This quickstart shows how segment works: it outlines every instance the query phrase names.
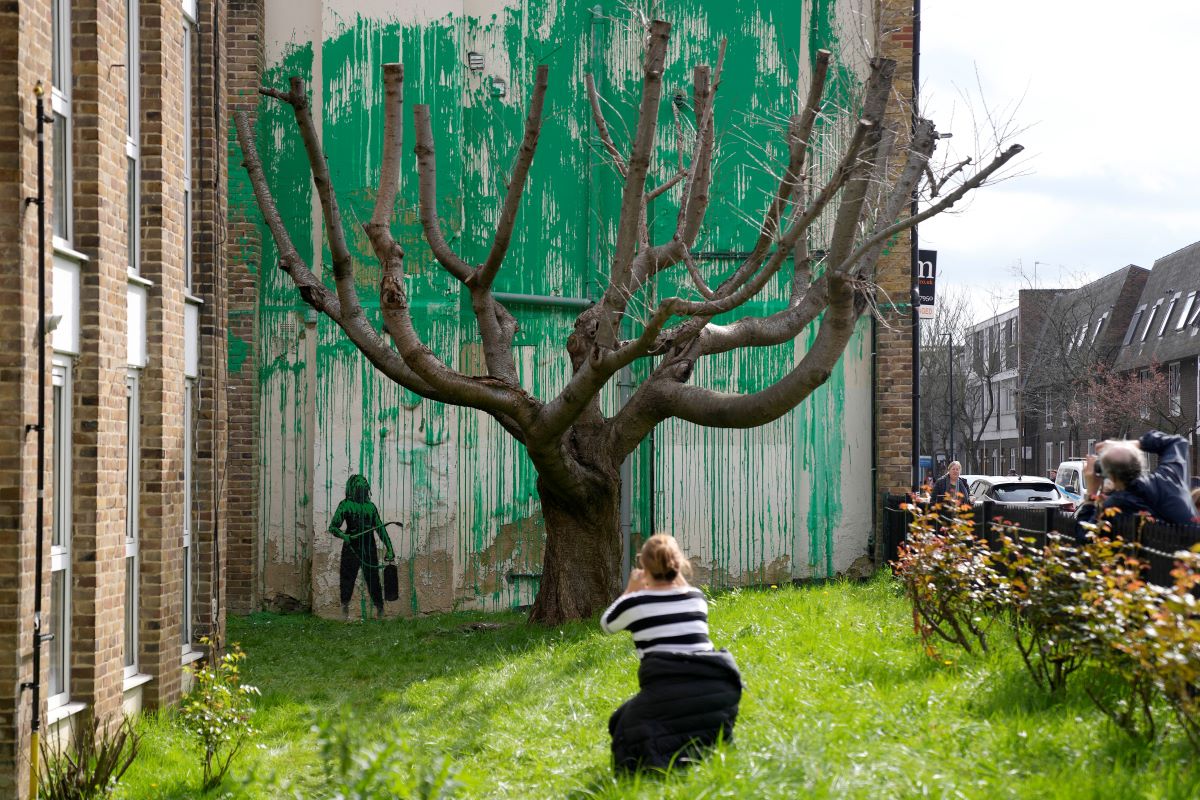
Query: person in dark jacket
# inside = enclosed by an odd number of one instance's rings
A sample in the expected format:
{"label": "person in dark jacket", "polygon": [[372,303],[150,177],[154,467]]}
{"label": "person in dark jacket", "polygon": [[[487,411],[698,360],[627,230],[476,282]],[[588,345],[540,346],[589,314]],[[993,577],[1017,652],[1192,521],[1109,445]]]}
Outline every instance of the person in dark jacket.
{"label": "person in dark jacket", "polygon": [[701,757],[704,749],[720,741],[731,741],[742,690],[741,675],[733,658],[726,650],[714,651],[708,636],[707,604],[703,594],[689,585],[684,576],[691,568],[674,538],[659,533],[645,542],[624,593],[601,615],[601,628],[607,633],[630,630],[640,662],[638,673],[639,693],[616,709],[609,721],[614,768],[619,772],[667,768],[688,763]]}
{"label": "person in dark jacket", "polygon": [[[1089,456],[1085,470],[1088,494],[1076,517],[1083,523],[1096,522],[1105,510],[1116,509],[1109,517],[1144,513],[1161,522],[1180,524],[1194,521],[1197,514],[1189,493],[1189,444],[1185,438],[1150,430],[1137,441],[1109,440],[1096,445],[1096,455]],[[1147,469],[1146,452],[1159,457],[1158,467],[1152,472]],[[1101,492],[1105,477],[1111,482],[1113,489],[1106,494]]]}
{"label": "person in dark jacket", "polygon": [[947,468],[947,473],[938,479],[934,484],[932,492],[931,502],[935,505],[942,503],[947,494],[951,494],[951,499],[956,499],[960,502],[965,502],[969,500],[969,489],[965,480],[961,476],[961,464],[957,461],[952,461]]}

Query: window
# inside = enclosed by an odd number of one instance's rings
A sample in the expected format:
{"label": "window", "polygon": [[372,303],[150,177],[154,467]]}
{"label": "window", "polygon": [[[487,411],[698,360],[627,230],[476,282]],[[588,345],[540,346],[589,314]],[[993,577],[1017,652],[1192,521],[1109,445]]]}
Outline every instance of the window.
{"label": "window", "polygon": [[1181,362],[1173,362],[1168,365],[1168,380],[1169,412],[1170,416],[1175,417],[1180,416],[1182,412],[1181,391]]}
{"label": "window", "polygon": [[1188,325],[1196,325],[1200,320],[1200,303],[1197,303],[1188,322]]}
{"label": "window", "polygon": [[127,22],[127,46],[125,71],[127,83],[127,133],[126,146],[127,166],[127,226],[128,266],[131,273],[138,274],[140,262],[139,242],[140,228],[140,149],[139,138],[140,130],[139,119],[140,63],[138,53],[138,0],[126,0]]}
{"label": "window", "polygon": [[140,484],[140,408],[138,374],[131,370],[126,379],[127,440],[126,457],[127,481],[126,489],[125,590],[124,623],[124,664],[126,678],[138,674],[138,630],[139,556],[138,518],[140,510],[139,496]]}
{"label": "window", "polygon": [[1044,468],[1048,471],[1054,468],[1053,463],[1053,442],[1045,442],[1045,461],[1046,467]]}
{"label": "window", "polygon": [[1122,343],[1122,346],[1128,346],[1132,341],[1139,324],[1145,308],[1145,304],[1136,309],[1131,319],[1129,327]]}
{"label": "window", "polygon": [[1139,341],[1144,342],[1146,339],[1153,325],[1156,314],[1163,302],[1161,298],[1151,309],[1141,336]]}
{"label": "window", "polygon": [[54,237],[69,247],[73,237],[72,227],[72,155],[71,84],[72,80],[70,34],[70,0],[53,0],[51,9],[52,17],[52,87],[51,93],[53,150],[52,154],[53,206],[51,210]]}
{"label": "window", "polygon": [[1167,328],[1167,327],[1177,303],[1181,295],[1181,292],[1176,292],[1172,298],[1163,317],[1157,336],[1162,337]]}
{"label": "window", "polygon": [[194,23],[188,20],[183,27],[182,49],[185,74],[183,82],[183,148],[184,160],[183,183],[184,259],[184,277],[186,290],[191,293],[193,289],[193,257],[192,253],[193,225],[192,150],[193,135],[192,126],[192,93],[193,81],[197,79],[197,74],[194,47]]}
{"label": "window", "polygon": [[1016,448],[1010,448],[1009,453],[1009,469],[1015,471],[1017,468],[1017,452]]}
{"label": "window", "polygon": [[1091,336],[1091,341],[1094,342],[1097,337],[1099,332],[1110,314],[1106,311],[1098,318]]}
{"label": "window", "polygon": [[56,357],[52,366],[52,489],[53,499],[51,513],[52,539],[50,555],[51,577],[49,616],[45,626],[53,638],[50,642],[49,657],[49,684],[47,704],[50,709],[68,703],[70,692],[71,583],[72,504],[71,485],[71,460],[72,440],[70,362]]}
{"label": "window", "polygon": [[1048,394],[1046,395],[1044,403],[1044,408],[1045,428],[1049,429],[1053,427],[1052,396]]}
{"label": "window", "polygon": [[191,652],[194,637],[193,616],[194,596],[193,563],[194,559],[193,538],[193,508],[194,496],[193,492],[194,470],[193,466],[195,418],[194,411],[194,401],[195,381],[189,378],[185,384],[183,410],[184,433],[183,442],[184,487],[182,581],[182,605],[181,632],[183,653]]}
{"label": "window", "polygon": [[1186,299],[1176,326],[1174,330],[1180,330],[1184,328],[1187,322],[1189,313],[1191,310],[1197,293],[1194,291],[1189,293]]}

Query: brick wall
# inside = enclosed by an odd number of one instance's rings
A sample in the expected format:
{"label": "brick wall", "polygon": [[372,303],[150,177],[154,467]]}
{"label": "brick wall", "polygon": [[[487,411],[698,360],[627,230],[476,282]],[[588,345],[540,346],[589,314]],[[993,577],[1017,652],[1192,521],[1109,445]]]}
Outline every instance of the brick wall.
{"label": "brick wall", "polygon": [[[875,395],[876,423],[876,493],[907,491],[912,482],[912,328],[909,301],[911,282],[911,240],[907,231],[890,244],[878,264],[876,281],[895,306],[882,309],[884,325],[876,321]],[[887,120],[900,132],[896,148],[904,147],[911,135],[911,99],[913,95],[913,6],[911,0],[881,0],[878,28],[882,46],[880,55],[897,61],[893,92],[905,102],[893,101],[888,110]],[[876,536],[876,560],[880,558],[882,537]]]}
{"label": "brick wall", "polygon": [[25,204],[24,199],[36,194],[35,112],[33,85],[41,78],[49,91],[49,65],[50,9],[14,0],[0,1],[0,264],[0,309],[0,408],[4,408],[6,421],[0,428],[0,797],[21,796],[28,781],[29,693],[19,686],[32,678],[33,582],[15,577],[33,574],[35,546],[36,436],[26,432],[25,426],[36,424],[37,378],[36,328],[37,318],[37,239],[36,208]]}
{"label": "brick wall", "polygon": [[[228,320],[230,336],[241,341],[251,354],[238,370],[229,372],[228,380],[229,426],[228,465],[229,485],[238,488],[229,494],[229,553],[227,579],[230,611],[245,613],[257,608],[256,545],[258,534],[258,473],[259,447],[258,386],[254,355],[256,351],[257,274],[261,264],[262,249],[258,226],[241,212],[233,211],[228,222]],[[263,67],[263,0],[229,0],[226,45],[228,49],[228,74],[226,94],[230,114],[243,110],[253,112],[257,107],[257,92]],[[242,169],[239,155],[232,135],[230,141],[230,170]]]}
{"label": "brick wall", "polygon": [[224,32],[227,20],[226,0],[202,0],[199,5],[199,29],[195,56],[199,74],[193,89],[193,282],[193,293],[205,301],[200,310],[200,376],[195,392],[194,473],[196,477],[193,508],[195,557],[197,564],[194,594],[197,635],[224,641],[225,574],[219,565],[225,560],[227,531],[226,498],[230,480],[227,452],[228,427],[225,378],[227,358],[226,310],[226,258],[224,245],[228,240],[226,174],[227,165],[226,134],[228,127],[225,92],[213,88],[225,85],[227,44]]}
{"label": "brick wall", "polygon": [[[127,236],[125,0],[74,0],[71,5],[73,247],[86,258],[80,271],[79,352],[72,363],[71,652],[70,701],[84,703],[103,718],[119,714],[124,693],[124,619],[126,506]],[[155,706],[175,701],[180,689],[181,538],[183,507],[184,274],[183,131],[183,14],[180,0],[139,0],[140,54],[141,276],[147,280],[147,365],[141,375],[139,666],[153,678],[142,689],[144,702]],[[23,201],[37,192],[33,85],[40,79],[46,84],[48,113],[51,72],[51,3],[0,0],[0,261],[11,266],[0,273],[0,405],[7,413],[0,425],[0,751],[0,798],[26,796],[32,694],[19,686],[32,678],[32,637],[35,537],[36,437],[25,430],[37,420],[37,210]],[[210,157],[192,177],[197,193],[195,291],[206,303],[202,326],[196,463],[207,467],[195,482],[200,589],[205,591],[223,571],[213,561],[223,526],[222,482],[212,464],[224,462],[224,311],[219,301],[223,280],[225,124],[223,95],[209,91],[204,136]],[[223,53],[215,48],[225,0],[201,2],[208,86],[224,78]],[[49,610],[53,429],[46,429],[43,608]],[[223,603],[197,603],[205,629],[223,630]],[[46,126],[47,217],[53,211],[52,127]],[[43,646],[42,731],[51,732],[45,712],[49,646]],[[51,221],[46,220],[47,280],[51,280]],[[47,379],[47,422],[53,413]]]}
{"label": "brick wall", "polygon": [[185,196],[185,118],[180,112],[185,98],[183,53],[184,19],[178,0],[142,0],[140,18],[141,77],[140,81],[141,169],[141,274],[156,285],[149,294],[147,328],[147,363],[140,380],[141,415],[140,516],[139,669],[154,678],[144,689],[144,701],[153,706],[171,702],[179,693],[180,673],[182,594],[184,394]]}
{"label": "brick wall", "polygon": [[125,4],[120,0],[85,0],[72,5],[74,192],[75,247],[89,259],[80,274],[80,353],[74,368],[73,555],[72,695],[106,718],[119,712],[123,680],[123,614],[125,579],[126,426],[125,389],[127,346],[125,331],[127,278],[126,197],[126,83],[123,73],[110,71],[109,64],[125,64]]}

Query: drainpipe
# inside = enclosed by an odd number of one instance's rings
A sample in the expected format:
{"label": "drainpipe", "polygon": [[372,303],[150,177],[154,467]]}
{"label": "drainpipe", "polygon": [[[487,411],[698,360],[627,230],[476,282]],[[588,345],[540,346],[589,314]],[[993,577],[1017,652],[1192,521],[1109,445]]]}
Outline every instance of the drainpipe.
{"label": "drainpipe", "polygon": [[30,766],[29,797],[34,800],[38,797],[39,758],[41,715],[41,645],[52,639],[54,635],[41,633],[42,611],[42,578],[44,561],[45,436],[46,329],[45,210],[45,152],[44,131],[45,123],[50,120],[44,112],[44,88],[40,81],[35,85],[37,173],[37,196],[25,199],[26,204],[37,205],[38,247],[38,307],[37,330],[38,368],[37,395],[37,423],[25,426],[25,432],[37,431],[37,457],[36,461],[37,487],[35,514],[35,529],[34,615],[32,637],[32,680],[22,684],[22,689],[30,688],[32,706],[29,762]]}
{"label": "drainpipe", "polygon": [[[914,489],[921,484],[920,465],[920,350],[919,291],[917,286],[919,241],[917,226],[913,226],[910,233],[911,255],[912,379],[912,484]],[[913,0],[913,57],[912,72],[913,80],[912,129],[915,133],[918,116],[918,104],[921,15],[921,0]],[[917,190],[914,190],[911,205],[911,213],[914,217],[918,212]]]}
{"label": "drainpipe", "polygon": [[586,298],[567,297],[501,292],[493,292],[493,297],[498,301],[505,304],[525,305],[566,308],[584,310],[594,305],[596,301]]}

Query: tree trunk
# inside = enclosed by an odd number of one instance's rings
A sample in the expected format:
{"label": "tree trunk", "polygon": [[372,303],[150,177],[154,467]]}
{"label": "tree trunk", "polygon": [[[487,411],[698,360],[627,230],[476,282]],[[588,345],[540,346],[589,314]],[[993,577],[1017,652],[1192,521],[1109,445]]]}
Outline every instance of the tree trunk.
{"label": "tree trunk", "polygon": [[620,481],[614,476],[597,483],[585,500],[564,497],[552,489],[544,479],[538,478],[538,488],[547,534],[540,587],[529,617],[529,621],[553,626],[570,620],[586,618],[606,607],[618,594],[621,588]]}

